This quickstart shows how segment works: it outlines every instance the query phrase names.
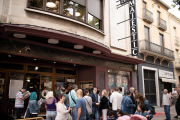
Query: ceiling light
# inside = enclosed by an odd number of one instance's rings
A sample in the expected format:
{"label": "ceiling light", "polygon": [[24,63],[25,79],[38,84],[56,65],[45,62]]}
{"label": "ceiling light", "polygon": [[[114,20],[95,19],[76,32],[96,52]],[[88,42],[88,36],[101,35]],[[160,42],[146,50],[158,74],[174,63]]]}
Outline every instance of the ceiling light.
{"label": "ceiling light", "polygon": [[36,66],[35,69],[36,70],[40,69]]}
{"label": "ceiling light", "polygon": [[101,54],[101,51],[95,50],[94,49],[93,54]]}
{"label": "ceiling light", "polygon": [[48,2],[47,1],[46,6],[50,8],[55,8],[56,6],[56,4],[52,2]]}
{"label": "ceiling light", "polygon": [[36,60],[38,59],[33,59]]}
{"label": "ceiling light", "polygon": [[30,80],[27,80],[27,82],[30,82]]}
{"label": "ceiling light", "polygon": [[53,44],[58,44],[59,42],[59,40],[50,38],[49,40],[48,38],[48,43]]}
{"label": "ceiling light", "polygon": [[55,61],[54,63],[56,63]]}
{"label": "ceiling light", "polygon": [[14,33],[13,36],[17,38],[26,38],[26,36],[27,35],[23,34]]}
{"label": "ceiling light", "polygon": [[74,45],[74,49],[83,49],[85,47],[82,45]]}
{"label": "ceiling light", "polygon": [[77,18],[78,17],[81,15],[79,12],[75,12]]}
{"label": "ceiling light", "polygon": [[8,57],[11,57],[11,55],[8,55]]}
{"label": "ceiling light", "polygon": [[76,66],[76,64],[73,65]]}

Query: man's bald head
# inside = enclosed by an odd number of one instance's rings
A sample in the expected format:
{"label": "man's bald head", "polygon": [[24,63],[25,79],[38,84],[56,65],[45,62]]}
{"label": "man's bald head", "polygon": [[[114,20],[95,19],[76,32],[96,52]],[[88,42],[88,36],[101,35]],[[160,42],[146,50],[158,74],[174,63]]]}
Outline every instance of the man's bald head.
{"label": "man's bald head", "polygon": [[76,92],[76,96],[79,98],[83,96],[83,93],[81,89],[78,89]]}

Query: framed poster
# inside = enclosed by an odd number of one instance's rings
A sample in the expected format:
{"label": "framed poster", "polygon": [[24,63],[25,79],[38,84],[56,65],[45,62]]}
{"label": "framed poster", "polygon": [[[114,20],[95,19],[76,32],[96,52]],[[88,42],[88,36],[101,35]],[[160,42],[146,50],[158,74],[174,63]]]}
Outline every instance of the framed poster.
{"label": "framed poster", "polygon": [[127,90],[128,88],[128,77],[122,77],[122,79],[124,90]]}
{"label": "framed poster", "polygon": [[115,84],[114,75],[110,75],[109,73],[108,78],[108,87],[110,88],[114,88]]}
{"label": "framed poster", "polygon": [[122,87],[122,76],[120,75],[116,75],[115,79],[116,77],[115,81],[116,79],[116,86],[118,87]]}

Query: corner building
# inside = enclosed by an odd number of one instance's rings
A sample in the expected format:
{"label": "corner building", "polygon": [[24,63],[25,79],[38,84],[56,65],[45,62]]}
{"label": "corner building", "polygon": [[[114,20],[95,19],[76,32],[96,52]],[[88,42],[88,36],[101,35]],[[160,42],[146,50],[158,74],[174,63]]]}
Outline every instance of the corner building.
{"label": "corner building", "polygon": [[173,65],[174,57],[174,51],[172,48],[171,44],[172,44],[171,40],[170,29],[169,17],[168,9],[170,9],[170,7],[160,0],[154,1],[156,0],[138,0],[136,4],[137,4],[138,29],[139,37],[139,51],[140,53],[138,57],[142,59],[146,62],[138,65],[138,84],[139,92],[143,94],[150,102],[150,104],[155,106],[159,106],[161,105],[162,97],[162,90],[164,89],[168,89],[168,93],[169,91],[170,93],[175,86],[176,81],[174,78],[174,69]]}
{"label": "corner building", "polygon": [[[125,36],[129,31],[128,24],[121,26],[117,26],[117,21],[118,21],[127,17],[125,8],[121,10],[116,8],[116,0],[1,0],[0,3],[0,81],[0,113],[8,113],[14,115],[15,107],[14,109],[15,93],[24,86],[27,86],[30,91],[35,88],[38,92],[38,97],[44,97],[47,91],[54,91],[54,95],[57,95],[60,87],[65,87],[70,86],[76,83],[79,88],[86,88],[91,84],[94,86],[99,87],[100,90],[113,88],[114,86],[123,87],[123,90],[129,89],[132,85],[137,89],[137,75],[135,71],[135,65],[145,62],[143,60],[129,56],[131,53],[130,44],[129,40],[118,41],[118,38]],[[44,105],[42,105],[41,112],[45,111]],[[118,12],[122,13],[123,15],[116,16]]]}

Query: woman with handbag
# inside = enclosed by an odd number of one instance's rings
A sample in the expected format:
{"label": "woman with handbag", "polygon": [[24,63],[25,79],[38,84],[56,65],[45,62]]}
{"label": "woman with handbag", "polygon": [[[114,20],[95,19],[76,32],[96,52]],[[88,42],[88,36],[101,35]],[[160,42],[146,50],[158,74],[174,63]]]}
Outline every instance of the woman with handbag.
{"label": "woman with handbag", "polygon": [[107,91],[104,89],[102,92],[102,97],[100,103],[99,111],[101,112],[102,110],[103,120],[107,120],[107,112],[109,108],[109,103],[108,105],[109,99],[108,101]]}
{"label": "woman with handbag", "polygon": [[86,102],[86,108],[88,112],[89,116],[93,117],[92,116],[92,99],[89,95],[88,97],[89,93],[89,90],[85,89],[83,93],[84,94],[84,98]]}
{"label": "woman with handbag", "polygon": [[45,103],[46,113],[46,119],[49,120],[55,120],[55,118],[57,114],[56,109],[57,101],[55,97],[53,95],[53,91],[49,91],[46,96],[46,99],[44,103]]}
{"label": "woman with handbag", "polygon": [[69,111],[71,110],[70,106],[67,111],[67,107],[64,105],[65,97],[63,94],[59,94],[58,97],[59,103],[58,101],[57,108],[57,115],[55,120],[72,120],[72,118],[69,113]]}

